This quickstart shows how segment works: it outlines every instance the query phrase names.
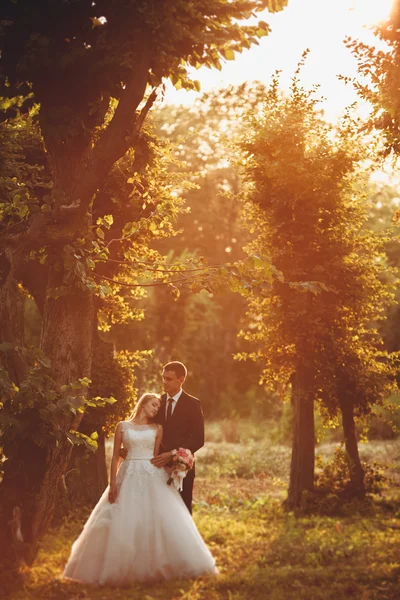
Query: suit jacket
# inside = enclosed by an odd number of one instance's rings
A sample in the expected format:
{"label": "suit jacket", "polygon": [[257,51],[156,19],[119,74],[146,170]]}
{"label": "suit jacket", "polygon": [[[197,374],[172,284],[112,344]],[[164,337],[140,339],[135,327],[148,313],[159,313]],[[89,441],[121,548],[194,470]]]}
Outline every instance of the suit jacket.
{"label": "suit jacket", "polygon": [[167,423],[165,418],[166,412],[166,399],[168,395],[164,394],[161,399],[161,406],[157,416],[157,420],[163,427],[162,451],[169,451],[180,447],[189,449],[193,454],[204,445],[204,418],[200,400],[183,391],[170,418]]}

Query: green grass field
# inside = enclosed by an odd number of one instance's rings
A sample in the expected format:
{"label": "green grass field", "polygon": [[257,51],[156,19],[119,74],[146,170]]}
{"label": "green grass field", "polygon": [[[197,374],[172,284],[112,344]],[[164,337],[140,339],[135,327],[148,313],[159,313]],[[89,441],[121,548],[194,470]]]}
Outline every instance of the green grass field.
{"label": "green grass field", "polygon": [[[220,572],[219,577],[177,581],[148,586],[138,585],[128,589],[95,588],[60,581],[60,574],[69,554],[71,544],[78,534],[89,511],[82,510],[55,527],[46,537],[35,565],[24,573],[25,584],[23,589],[16,590],[8,597],[14,600],[76,600],[80,599],[107,600],[212,600],[216,599],[237,600],[338,600],[352,598],[359,600],[394,600],[400,598],[400,439],[365,443],[360,448],[363,459],[380,462],[388,478],[381,495],[370,497],[363,503],[348,505],[335,514],[315,515],[297,515],[283,511],[282,505],[286,492],[290,455],[290,447],[275,444],[247,430],[232,443],[225,441],[231,432],[225,432],[223,426],[210,425],[207,445],[199,454],[195,493],[196,500],[194,517],[198,527],[216,558]],[[322,444],[317,453],[326,458],[333,454],[334,444]]]}

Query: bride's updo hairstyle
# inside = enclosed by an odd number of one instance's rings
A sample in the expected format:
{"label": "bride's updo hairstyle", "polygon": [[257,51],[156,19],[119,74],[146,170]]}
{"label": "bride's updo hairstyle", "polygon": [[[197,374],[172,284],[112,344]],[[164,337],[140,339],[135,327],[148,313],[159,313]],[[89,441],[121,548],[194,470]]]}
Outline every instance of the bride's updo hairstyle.
{"label": "bride's updo hairstyle", "polygon": [[155,398],[159,400],[161,400],[161,398],[159,394],[150,392],[152,393],[144,393],[139,399],[132,413],[129,418],[129,420],[131,420],[140,415],[141,412],[145,405],[153,399]]}

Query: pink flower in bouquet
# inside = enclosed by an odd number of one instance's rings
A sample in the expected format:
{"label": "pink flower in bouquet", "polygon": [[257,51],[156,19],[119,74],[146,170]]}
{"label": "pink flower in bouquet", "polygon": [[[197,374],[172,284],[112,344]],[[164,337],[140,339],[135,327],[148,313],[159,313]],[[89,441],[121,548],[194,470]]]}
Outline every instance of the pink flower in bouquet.
{"label": "pink flower in bouquet", "polygon": [[170,486],[173,481],[178,490],[182,490],[182,485],[183,479],[186,475],[189,470],[192,469],[194,463],[194,459],[193,455],[189,449],[179,448],[173,455],[173,459],[172,471],[170,476],[167,482]]}

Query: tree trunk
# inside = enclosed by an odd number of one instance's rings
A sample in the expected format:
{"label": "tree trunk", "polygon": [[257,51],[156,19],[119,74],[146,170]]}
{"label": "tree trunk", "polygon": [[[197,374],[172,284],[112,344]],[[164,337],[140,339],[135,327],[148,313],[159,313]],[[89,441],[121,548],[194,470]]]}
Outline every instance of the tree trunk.
{"label": "tree trunk", "polygon": [[[21,254],[27,254],[33,248],[48,246],[52,260],[58,257],[60,263],[50,261],[48,280],[40,305],[44,304],[40,350],[51,360],[51,375],[57,386],[68,384],[84,377],[91,378],[92,345],[92,333],[94,314],[93,297],[63,280],[62,266],[63,262],[62,249],[66,244],[72,244],[78,235],[85,237],[90,225],[91,204],[94,195],[114,163],[137,141],[142,124],[155,98],[155,93],[151,94],[140,114],[135,113],[146,91],[151,54],[144,49],[110,123],[93,147],[93,140],[85,129],[78,143],[75,135],[65,135],[58,115],[54,116],[54,106],[60,107],[59,103],[42,103],[40,114],[42,131],[53,176],[52,194],[58,205],[49,214],[40,212],[31,218],[25,237],[10,239],[10,244],[17,245]],[[78,429],[82,415],[61,418],[55,425],[61,433],[56,441],[54,436],[41,447],[34,442],[42,443],[46,432],[38,406],[33,406],[31,420],[23,420],[28,429],[20,434],[21,418],[15,418],[15,436],[10,449],[3,450],[10,460],[6,461],[4,477],[0,484],[0,526],[1,546],[8,551],[0,553],[0,562],[7,563],[8,570],[17,566],[21,560],[31,563],[36,554],[39,541],[50,525],[59,492],[59,487],[68,465],[72,448],[64,435],[71,429]],[[68,295],[55,298],[48,294],[58,287],[68,287]],[[16,355],[10,368],[14,367],[13,377],[20,379],[19,371],[23,368]],[[8,303],[4,295],[0,300],[0,312]]]}
{"label": "tree trunk", "polygon": [[101,425],[96,429],[92,423],[90,426],[82,423],[79,429],[80,432],[87,434],[97,431],[98,435],[97,441],[98,445],[96,452],[90,452],[83,446],[76,446],[73,450],[65,481],[66,494],[68,509],[78,506],[94,506],[104,491],[108,484],[108,476],[106,463],[105,444],[105,436]]}
{"label": "tree trunk", "polygon": [[[88,451],[84,446],[78,446],[73,449],[67,476],[65,481],[69,507],[73,504],[94,505],[104,491],[108,484],[108,478],[105,448],[105,435],[103,429],[110,407],[94,409],[90,408],[86,411],[79,428],[80,433],[89,435],[96,431],[98,435],[98,447],[95,453]],[[114,352],[113,345],[105,341],[100,337],[97,327],[97,315],[93,320],[92,343],[92,384],[90,390],[91,396],[107,396],[112,395],[118,397],[117,391],[120,383],[114,380]]]}
{"label": "tree trunk", "polygon": [[[3,480],[0,485],[0,532],[2,536],[2,547],[9,548],[0,560],[6,561],[9,568],[16,567],[22,561],[30,564],[36,556],[39,541],[50,525],[59,493],[59,485],[67,467],[72,447],[63,434],[69,430],[78,428],[81,416],[59,419],[57,424],[60,431],[60,440],[54,440],[41,449],[31,438],[17,437],[12,452],[4,452],[12,458],[7,461]],[[90,295],[72,289],[70,294],[59,298],[47,298],[44,309],[41,346],[44,352],[51,360],[53,380],[60,386],[84,377],[90,378],[91,368],[93,313],[93,299]],[[53,287],[58,283],[60,276],[58,272],[50,273],[49,286]],[[39,429],[42,425],[38,408],[32,408],[32,423],[36,418]],[[34,427],[29,428],[35,432]]]}
{"label": "tree trunk", "polygon": [[27,366],[21,351],[25,343],[24,336],[24,304],[25,300],[21,292],[18,287],[18,282],[14,279],[12,266],[3,254],[0,260],[0,271],[4,276],[0,290],[0,343],[6,342],[11,345],[7,352],[0,352],[0,364],[6,370],[11,381],[18,385],[25,378],[27,370]]}
{"label": "tree trunk", "polygon": [[100,425],[97,431],[98,435],[97,444],[98,442],[98,447],[95,453],[89,453],[87,461],[83,464],[83,468],[81,471],[85,485],[85,493],[88,504],[93,505],[98,501],[108,484],[108,476],[106,463],[105,444],[105,435]]}
{"label": "tree trunk", "polygon": [[364,475],[364,471],[361,465],[358,448],[354,418],[353,405],[349,402],[342,402],[340,407],[342,415],[342,424],[345,441],[345,447],[348,459],[349,465],[350,482],[345,492],[351,498],[364,498],[365,494]]}
{"label": "tree trunk", "polygon": [[288,508],[295,508],[301,506],[302,496],[304,491],[312,491],[314,486],[314,453],[315,445],[314,422],[314,406],[313,397],[310,390],[310,385],[309,376],[305,367],[301,366],[297,370],[292,382],[293,428],[293,435],[290,479],[287,503]]}

